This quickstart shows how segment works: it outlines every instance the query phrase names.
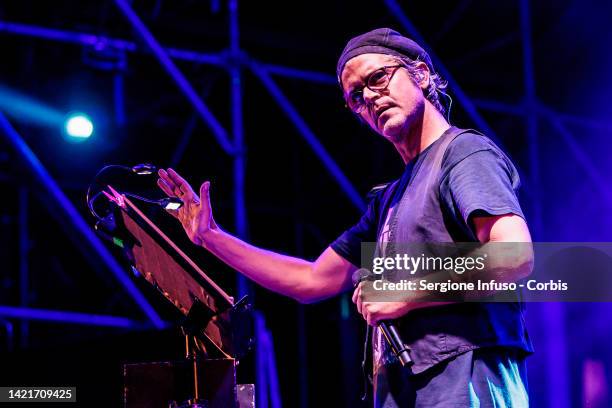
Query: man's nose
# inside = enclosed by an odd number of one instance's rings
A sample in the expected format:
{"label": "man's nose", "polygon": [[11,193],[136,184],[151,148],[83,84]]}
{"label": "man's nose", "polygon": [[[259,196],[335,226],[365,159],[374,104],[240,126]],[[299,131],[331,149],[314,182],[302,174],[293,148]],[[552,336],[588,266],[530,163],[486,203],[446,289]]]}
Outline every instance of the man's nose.
{"label": "man's nose", "polygon": [[365,87],[363,91],[363,96],[364,100],[367,104],[371,103],[380,97],[381,95],[378,91],[373,91],[367,87]]}

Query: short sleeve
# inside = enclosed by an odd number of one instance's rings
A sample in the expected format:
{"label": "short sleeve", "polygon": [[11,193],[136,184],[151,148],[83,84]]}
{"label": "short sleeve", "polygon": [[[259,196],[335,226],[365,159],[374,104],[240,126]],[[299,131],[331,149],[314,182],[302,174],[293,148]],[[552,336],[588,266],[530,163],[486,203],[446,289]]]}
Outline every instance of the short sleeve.
{"label": "short sleeve", "polygon": [[377,210],[379,203],[379,197],[374,197],[369,203],[365,212],[357,223],[339,236],[330,246],[335,252],[359,268],[361,262],[361,242],[375,242],[377,230]]}
{"label": "short sleeve", "polygon": [[469,220],[470,216],[480,212],[491,215],[515,214],[524,218],[517,195],[520,184],[518,172],[508,157],[490,140],[480,135],[466,135],[465,139],[459,136],[454,142],[458,142],[453,148],[449,145],[440,187],[441,198],[454,215],[462,221],[464,226],[472,229]]}

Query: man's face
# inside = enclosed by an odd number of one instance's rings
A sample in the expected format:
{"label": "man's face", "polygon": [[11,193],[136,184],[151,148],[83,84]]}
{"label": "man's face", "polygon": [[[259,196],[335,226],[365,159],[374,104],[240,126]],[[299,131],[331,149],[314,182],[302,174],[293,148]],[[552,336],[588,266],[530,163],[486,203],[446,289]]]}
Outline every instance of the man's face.
{"label": "man's face", "polygon": [[380,68],[399,65],[398,60],[389,55],[379,54],[363,54],[349,60],[342,71],[341,78],[345,98],[347,101],[353,92],[362,90],[365,107],[359,115],[378,133],[394,143],[399,143],[407,135],[410,128],[422,121],[425,103],[425,99],[421,88],[415,83],[406,69],[402,67],[396,70],[389,68],[388,73],[393,73],[386,89],[373,91],[364,86],[368,77]]}

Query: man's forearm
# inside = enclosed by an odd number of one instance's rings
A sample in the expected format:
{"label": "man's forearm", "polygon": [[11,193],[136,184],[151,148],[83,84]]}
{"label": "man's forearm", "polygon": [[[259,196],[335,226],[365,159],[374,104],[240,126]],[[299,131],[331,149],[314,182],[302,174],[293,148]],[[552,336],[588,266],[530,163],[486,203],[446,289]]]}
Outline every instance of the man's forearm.
{"label": "man's forearm", "polygon": [[207,231],[203,239],[203,246],[218,258],[250,279],[270,290],[303,302],[307,302],[312,294],[311,275],[313,263],[305,260],[276,253],[255,247],[219,229]]}

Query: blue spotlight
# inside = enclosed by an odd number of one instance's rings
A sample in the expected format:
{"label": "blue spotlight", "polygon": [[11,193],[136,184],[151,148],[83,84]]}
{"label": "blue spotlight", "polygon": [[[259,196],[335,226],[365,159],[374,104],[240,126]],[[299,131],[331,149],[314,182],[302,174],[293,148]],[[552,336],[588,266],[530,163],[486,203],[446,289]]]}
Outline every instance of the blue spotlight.
{"label": "blue spotlight", "polygon": [[64,125],[65,131],[67,135],[73,138],[80,139],[87,139],[93,134],[94,128],[93,124],[91,120],[87,115],[80,113],[76,113],[68,116],[66,120]]}

